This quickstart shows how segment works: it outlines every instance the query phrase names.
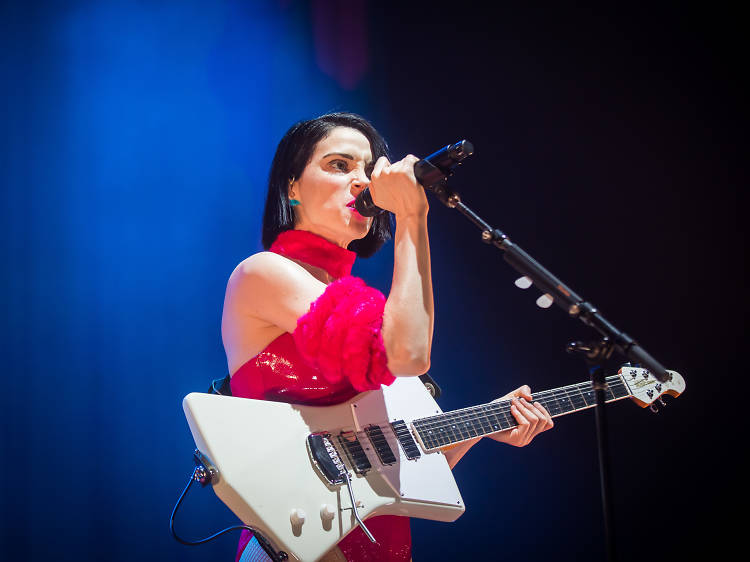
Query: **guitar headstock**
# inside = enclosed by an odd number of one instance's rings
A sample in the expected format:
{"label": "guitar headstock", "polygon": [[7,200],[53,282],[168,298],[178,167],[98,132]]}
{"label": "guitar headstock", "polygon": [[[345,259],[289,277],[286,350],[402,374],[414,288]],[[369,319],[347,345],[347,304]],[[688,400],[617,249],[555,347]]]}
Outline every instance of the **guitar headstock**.
{"label": "guitar headstock", "polygon": [[636,367],[624,366],[618,371],[628,388],[633,399],[642,407],[647,407],[657,400],[660,400],[663,395],[668,394],[674,397],[679,396],[685,389],[685,382],[682,376],[678,372],[666,370],[670,377],[667,381],[661,382],[652,375],[647,369]]}

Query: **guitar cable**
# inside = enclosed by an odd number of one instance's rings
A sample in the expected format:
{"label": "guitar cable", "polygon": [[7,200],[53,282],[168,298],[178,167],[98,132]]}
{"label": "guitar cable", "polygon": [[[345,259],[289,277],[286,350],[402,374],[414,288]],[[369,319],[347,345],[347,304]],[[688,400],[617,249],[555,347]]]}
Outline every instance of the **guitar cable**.
{"label": "guitar cable", "polygon": [[235,530],[247,530],[253,533],[261,546],[271,559],[275,562],[283,562],[288,560],[288,554],[282,551],[277,553],[272,547],[265,537],[255,529],[249,526],[243,525],[234,525],[221,530],[205,538],[193,541],[184,539],[177,534],[174,527],[174,521],[176,513],[183,500],[194,481],[199,481],[204,487],[212,478],[214,473],[209,469],[207,470],[202,464],[195,467],[186,486],[177,501],[170,516],[170,531],[175,540],[185,545],[192,546],[203,544],[217,538],[222,535]]}

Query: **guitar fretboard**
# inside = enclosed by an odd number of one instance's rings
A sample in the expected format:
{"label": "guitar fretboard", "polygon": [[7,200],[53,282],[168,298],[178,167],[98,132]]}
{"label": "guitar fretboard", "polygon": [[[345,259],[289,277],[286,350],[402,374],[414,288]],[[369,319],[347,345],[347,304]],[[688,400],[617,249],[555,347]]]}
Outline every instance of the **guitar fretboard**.
{"label": "guitar fretboard", "polygon": [[[474,438],[513,428],[518,425],[510,410],[511,400],[505,400],[453,411],[413,421],[413,425],[426,449],[431,450]],[[595,392],[590,381],[532,394],[533,401],[538,402],[554,417],[590,408],[596,405]],[[631,396],[620,374],[607,377],[606,403]]]}

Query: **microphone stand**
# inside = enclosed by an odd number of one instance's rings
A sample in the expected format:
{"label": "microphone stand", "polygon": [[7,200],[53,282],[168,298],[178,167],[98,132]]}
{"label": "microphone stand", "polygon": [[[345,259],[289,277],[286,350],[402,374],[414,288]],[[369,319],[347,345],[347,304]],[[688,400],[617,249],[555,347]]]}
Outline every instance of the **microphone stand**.
{"label": "microphone stand", "polygon": [[577,318],[600,334],[600,340],[586,343],[572,342],[567,347],[567,352],[582,354],[587,364],[596,399],[595,411],[600,471],[600,479],[604,517],[607,557],[611,562],[615,561],[613,509],[610,500],[611,492],[608,447],[608,436],[606,428],[606,398],[605,363],[615,351],[627,358],[630,362],[643,365],[661,382],[666,382],[669,376],[665,368],[634,340],[605,319],[594,305],[582,298],[517,245],[510,240],[506,234],[491,226],[461,201],[460,196],[448,188],[446,181],[459,161],[450,166],[437,167],[424,158],[415,164],[415,173],[421,184],[449,208],[459,211],[481,230],[481,240],[503,251],[503,258],[507,262],[573,318]]}

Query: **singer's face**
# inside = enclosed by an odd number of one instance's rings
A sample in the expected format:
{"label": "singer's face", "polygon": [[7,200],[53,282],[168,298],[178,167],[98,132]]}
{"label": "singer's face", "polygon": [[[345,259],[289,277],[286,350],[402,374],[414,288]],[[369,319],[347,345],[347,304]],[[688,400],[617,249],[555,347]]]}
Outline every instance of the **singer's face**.
{"label": "singer's face", "polygon": [[346,127],[336,127],[318,143],[300,178],[290,186],[290,196],[300,201],[300,205],[294,207],[296,218],[296,228],[313,232],[344,248],[352,241],[365,237],[374,219],[359,214],[354,208],[354,199],[370,184],[368,175],[373,165],[369,140],[357,130]]}

